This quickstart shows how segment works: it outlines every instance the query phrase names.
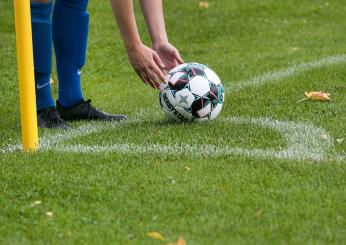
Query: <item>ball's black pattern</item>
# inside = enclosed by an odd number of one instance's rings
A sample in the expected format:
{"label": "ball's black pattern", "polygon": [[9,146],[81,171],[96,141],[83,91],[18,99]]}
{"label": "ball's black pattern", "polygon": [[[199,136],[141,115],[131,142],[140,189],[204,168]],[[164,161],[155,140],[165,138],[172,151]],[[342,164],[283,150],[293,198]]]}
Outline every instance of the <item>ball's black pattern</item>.
{"label": "ball's black pattern", "polygon": [[[182,65],[179,69],[173,69],[168,76],[168,82],[162,90],[160,94],[160,104],[166,114],[170,113],[174,117],[184,122],[186,117],[186,121],[191,121],[201,119],[210,119],[215,108],[222,106],[224,95],[224,89],[220,81],[212,81],[208,76],[206,69],[210,69],[205,66],[197,63],[190,63]],[[192,102],[188,108],[179,106],[179,100],[183,103],[187,102],[187,98],[193,96]],[[204,87],[204,89],[196,89],[196,81],[200,81]],[[178,96],[180,90],[185,94]],[[192,79],[194,79],[194,88],[191,84]],[[186,88],[191,93],[186,94]],[[174,101],[169,101],[169,98],[173,98]],[[220,107],[218,111],[215,118],[221,109]]]}

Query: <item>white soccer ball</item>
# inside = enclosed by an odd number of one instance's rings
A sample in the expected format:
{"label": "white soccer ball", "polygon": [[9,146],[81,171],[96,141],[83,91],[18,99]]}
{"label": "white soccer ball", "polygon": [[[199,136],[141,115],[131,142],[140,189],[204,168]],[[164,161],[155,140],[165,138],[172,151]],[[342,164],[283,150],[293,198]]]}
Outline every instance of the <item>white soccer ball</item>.
{"label": "white soccer ball", "polygon": [[166,77],[166,84],[162,84],[160,88],[160,104],[162,109],[170,120],[185,122],[198,121],[206,121],[215,119],[221,111],[224,100],[224,88],[217,74],[205,65],[194,63],[186,63],[173,68]]}

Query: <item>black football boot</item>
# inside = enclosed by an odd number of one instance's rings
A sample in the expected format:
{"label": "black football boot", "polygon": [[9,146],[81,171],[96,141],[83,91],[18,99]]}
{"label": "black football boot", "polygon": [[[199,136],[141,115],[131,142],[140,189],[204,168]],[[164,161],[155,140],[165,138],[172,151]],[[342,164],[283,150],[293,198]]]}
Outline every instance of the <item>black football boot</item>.
{"label": "black football boot", "polygon": [[43,128],[51,128],[64,129],[68,129],[70,128],[61,118],[56,108],[54,107],[49,107],[38,111],[37,113],[37,117],[38,127]]}
{"label": "black football boot", "polygon": [[102,111],[96,108],[92,105],[91,104],[91,100],[85,100],[87,101],[82,100],[84,101],[79,102],[76,104],[69,107],[62,107],[57,100],[57,109],[62,119],[67,120],[73,121],[74,120],[90,120],[111,121],[117,121],[126,120],[127,116],[126,115],[116,114],[110,114]]}

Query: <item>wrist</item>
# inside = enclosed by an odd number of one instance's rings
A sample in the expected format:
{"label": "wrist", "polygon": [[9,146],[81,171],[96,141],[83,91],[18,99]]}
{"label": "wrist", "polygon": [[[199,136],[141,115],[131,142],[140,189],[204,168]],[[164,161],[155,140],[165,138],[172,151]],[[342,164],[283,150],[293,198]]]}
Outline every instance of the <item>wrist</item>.
{"label": "wrist", "polygon": [[166,37],[162,37],[164,38],[158,38],[152,41],[152,46],[154,49],[161,46],[161,45],[169,43],[168,42],[168,38]]}
{"label": "wrist", "polygon": [[125,47],[127,51],[130,51],[137,48],[142,45],[142,43],[140,39],[139,40],[135,40],[131,41],[125,43]]}

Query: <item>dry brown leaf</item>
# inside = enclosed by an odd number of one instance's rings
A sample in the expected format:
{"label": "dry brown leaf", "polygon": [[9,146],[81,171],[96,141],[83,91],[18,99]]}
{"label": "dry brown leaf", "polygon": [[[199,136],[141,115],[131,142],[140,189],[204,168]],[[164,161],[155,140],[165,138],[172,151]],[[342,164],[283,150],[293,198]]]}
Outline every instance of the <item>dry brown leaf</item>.
{"label": "dry brown leaf", "polygon": [[164,240],[164,236],[158,232],[152,231],[154,232],[148,232],[147,235],[148,236],[157,240],[161,240],[162,241]]}
{"label": "dry brown leaf", "polygon": [[304,94],[306,98],[303,100],[307,99],[314,100],[326,101],[330,101],[331,100],[330,95],[331,95],[330,93],[326,93],[321,91],[317,92],[316,91],[312,91],[310,92],[305,92]]}
{"label": "dry brown leaf", "polygon": [[181,235],[177,241],[178,242],[172,242],[165,244],[168,245],[186,245],[186,242],[183,236]]}
{"label": "dry brown leaf", "polygon": [[200,2],[199,3],[199,7],[202,8],[209,8],[209,2],[207,1],[202,1]]}
{"label": "dry brown leaf", "polygon": [[176,245],[186,245],[186,242],[183,236],[181,235],[176,243]]}

